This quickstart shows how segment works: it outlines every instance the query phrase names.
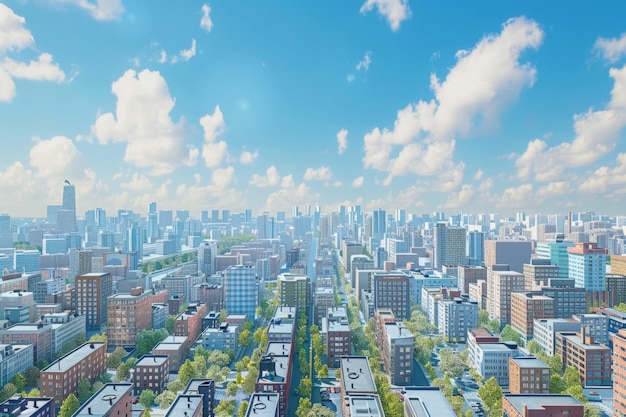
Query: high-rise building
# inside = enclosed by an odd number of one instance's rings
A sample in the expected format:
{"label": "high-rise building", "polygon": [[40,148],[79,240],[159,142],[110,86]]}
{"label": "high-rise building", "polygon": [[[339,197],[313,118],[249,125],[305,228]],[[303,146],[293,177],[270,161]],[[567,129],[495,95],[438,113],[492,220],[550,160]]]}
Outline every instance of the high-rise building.
{"label": "high-rise building", "polygon": [[500,240],[487,240],[485,243],[485,265],[489,270],[493,269],[493,265],[498,264],[508,264],[510,270],[521,274],[523,271],[523,264],[529,262],[531,258],[532,248],[532,241]]}
{"label": "high-rise building", "polygon": [[491,318],[499,320],[503,324],[510,324],[511,306],[511,301],[510,294],[514,292],[520,292],[530,290],[530,288],[526,288],[525,283],[524,274],[513,271],[503,271],[493,270],[488,272],[487,285],[487,309]]}
{"label": "high-rise building", "polygon": [[65,180],[63,191],[62,207],[57,213],[57,226],[62,232],[67,233],[77,231],[76,222],[76,203],[75,188],[69,181]]}
{"label": "high-rise building", "polygon": [[569,278],[569,271],[568,248],[574,246],[574,243],[563,239],[563,235],[558,235],[556,239],[549,239],[544,243],[538,243],[536,250],[537,259],[545,259],[550,261],[551,265],[555,265],[558,266],[558,278],[565,279]]}
{"label": "high-rise building", "polygon": [[511,326],[521,334],[526,340],[530,340],[533,336],[533,327],[535,319],[554,318],[555,303],[553,299],[536,293],[528,292],[515,292],[510,294],[511,310]]}
{"label": "high-rise building", "polygon": [[411,304],[410,300],[411,296],[409,276],[399,272],[382,272],[373,273],[373,294],[374,308],[379,309],[387,308],[392,310],[396,318],[402,320],[410,318],[411,312]]}
{"label": "high-rise building", "polygon": [[113,280],[110,273],[88,273],[86,274],[77,276],[75,281],[76,289],[76,310],[78,314],[86,315],[87,321],[87,330],[99,332],[107,323],[107,298],[113,295]]}
{"label": "high-rise building", "polygon": [[255,268],[251,266],[238,265],[228,267],[223,273],[224,279],[223,283],[224,287],[224,304],[225,308],[229,314],[244,314],[250,319],[254,318],[258,294],[256,280]]}
{"label": "high-rise building", "polygon": [[467,235],[467,249],[468,264],[472,266],[479,266],[483,265],[484,261],[484,247],[485,235],[483,232],[475,231],[470,231]]}
{"label": "high-rise building", "polygon": [[599,247],[594,243],[582,243],[578,242],[575,247],[568,248],[568,260],[569,276],[574,279],[576,288],[584,288],[588,291],[606,291],[606,262],[607,250]]}
{"label": "high-rise building", "polygon": [[552,265],[550,259],[531,259],[530,262],[523,265],[523,272],[528,286],[532,287],[533,285],[542,286],[548,286],[551,279],[558,278],[559,272],[559,267],[556,265]]}
{"label": "high-rise building", "polygon": [[295,274],[280,274],[277,279],[278,283],[278,294],[280,306],[291,306],[296,307],[298,311],[304,313],[308,310],[311,296],[308,276]]}
{"label": "high-rise building", "polygon": [[609,347],[596,342],[592,337],[588,335],[585,328],[581,327],[580,333],[575,333],[561,332],[556,334],[556,353],[562,357],[564,366],[574,366],[579,372],[583,386],[604,386],[611,385],[611,352]]}
{"label": "high-rise building", "polygon": [[198,274],[200,275],[204,274],[205,276],[209,277],[217,272],[217,268],[216,264],[217,258],[217,245],[215,241],[208,240],[204,240],[199,246],[197,250],[198,268]]}

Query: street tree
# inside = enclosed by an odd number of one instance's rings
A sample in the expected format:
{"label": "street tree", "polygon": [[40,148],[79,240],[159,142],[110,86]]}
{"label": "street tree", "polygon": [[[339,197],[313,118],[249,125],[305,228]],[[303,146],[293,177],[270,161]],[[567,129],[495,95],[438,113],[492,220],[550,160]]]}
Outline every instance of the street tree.
{"label": "street tree", "polygon": [[299,401],[298,407],[296,410],[296,416],[299,417],[304,417],[308,416],[312,408],[312,404],[308,397],[301,397]]}
{"label": "street tree", "polygon": [[305,397],[310,397],[312,389],[312,382],[310,378],[301,378],[300,383],[297,389],[300,396]]}
{"label": "street tree", "polygon": [[239,388],[235,382],[232,381],[228,383],[226,387],[226,394],[231,397],[235,397],[237,394]]}
{"label": "street tree", "polygon": [[142,391],[139,397],[139,403],[146,409],[151,409],[153,405],[156,398],[156,396],[155,392],[149,389]]}
{"label": "street tree", "polygon": [[165,390],[155,398],[154,403],[155,403],[159,405],[161,409],[165,409],[169,408],[171,404],[172,404],[176,397],[176,394],[168,390]]}
{"label": "street tree", "polygon": [[467,364],[462,355],[458,353],[454,352],[450,349],[446,348],[447,349],[441,349],[439,353],[440,362],[439,363],[439,368],[440,372],[444,374],[449,375],[453,378],[457,378],[462,376]]}
{"label": "street tree", "polygon": [[82,379],[79,383],[77,389],[77,397],[80,403],[82,404],[88,400],[91,396],[91,385],[88,379]]}
{"label": "street tree", "polygon": [[74,394],[69,394],[69,396],[64,400],[62,404],[59,412],[58,417],[71,417],[80,407],[80,403]]}
{"label": "street tree", "polygon": [[241,402],[238,410],[237,411],[237,417],[245,417],[246,415],[249,404],[249,401],[245,400]]}
{"label": "street tree", "polygon": [[500,402],[500,409],[501,407],[502,389],[498,383],[495,377],[491,377],[478,389],[478,394],[485,406],[488,412],[492,413],[492,410],[498,410],[498,402]]}
{"label": "street tree", "polygon": [[244,329],[239,335],[238,339],[239,345],[246,347],[250,345],[252,341],[251,334],[250,330]]}
{"label": "street tree", "polygon": [[34,387],[38,385],[39,375],[39,370],[40,369],[35,366],[31,366],[25,369],[24,375],[26,382],[26,386],[30,387]]}
{"label": "street tree", "polygon": [[121,362],[123,357],[125,357],[128,353],[124,348],[120,347],[119,347],[107,357],[106,366],[108,368],[109,368],[113,369],[118,367]]}

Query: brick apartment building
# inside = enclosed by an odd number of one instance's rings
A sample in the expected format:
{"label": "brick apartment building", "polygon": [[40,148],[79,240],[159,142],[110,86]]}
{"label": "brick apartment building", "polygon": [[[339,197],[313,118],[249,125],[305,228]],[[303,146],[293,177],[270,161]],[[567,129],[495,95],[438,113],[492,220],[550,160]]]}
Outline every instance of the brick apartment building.
{"label": "brick apartment building", "polygon": [[144,390],[149,389],[158,394],[165,390],[166,386],[169,381],[169,374],[170,370],[169,363],[169,355],[164,355],[148,354],[142,356],[135,364],[133,379],[135,396],[137,396]]}

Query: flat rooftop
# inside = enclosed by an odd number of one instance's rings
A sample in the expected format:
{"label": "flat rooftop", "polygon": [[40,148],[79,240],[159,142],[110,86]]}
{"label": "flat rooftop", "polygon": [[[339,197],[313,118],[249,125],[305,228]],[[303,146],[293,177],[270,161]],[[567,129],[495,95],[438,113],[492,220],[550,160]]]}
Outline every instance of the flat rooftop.
{"label": "flat rooftop", "polygon": [[181,344],[186,342],[187,338],[187,336],[176,336],[172,335],[167,337],[160,343],[177,344]]}
{"label": "flat rooftop", "polygon": [[176,398],[165,415],[165,417],[178,417],[186,415],[194,415],[195,410],[202,407],[203,395],[197,394],[178,394]]}
{"label": "flat rooftop", "polygon": [[376,387],[367,357],[363,356],[348,356],[340,358],[341,379],[341,383],[343,387],[343,392],[347,394],[356,393],[376,393],[377,391]]}
{"label": "flat rooftop", "polygon": [[389,338],[394,339],[411,339],[414,337],[411,331],[405,327],[403,323],[399,322],[391,322],[389,323],[385,323],[385,330]]}
{"label": "flat rooftop", "polygon": [[180,343],[169,343],[159,342],[153,349],[153,351],[161,350],[170,351],[176,351],[180,350],[182,346],[182,342]]}
{"label": "flat rooftop", "polygon": [[44,372],[64,372],[74,366],[90,354],[100,348],[106,346],[106,343],[96,342],[87,342],[64,356],[58,359],[41,371]]}
{"label": "flat rooftop", "polygon": [[512,347],[514,346],[509,344],[503,343],[480,343],[476,345],[478,346],[484,351],[505,351],[516,350],[518,346]]}
{"label": "flat rooftop", "polygon": [[19,408],[21,403],[27,407],[23,410],[19,411],[19,417],[28,417],[40,412],[44,405],[48,404],[54,400],[51,398],[31,398],[13,397],[15,398],[10,398],[4,402],[2,408],[7,407],[9,412]]}
{"label": "flat rooftop", "polygon": [[564,334],[563,337],[568,339],[571,342],[587,350],[610,350],[607,346],[599,343],[588,344],[584,343],[580,336],[576,335]]}
{"label": "flat rooftop", "polygon": [[272,354],[278,356],[288,356],[291,349],[291,343],[287,342],[286,343],[276,342],[269,342],[265,354],[266,355]]}
{"label": "flat rooftop", "polygon": [[456,415],[447,400],[438,387],[406,387],[405,389],[406,393],[404,394],[405,402],[411,409],[416,416],[421,417],[431,417],[435,415],[438,417],[455,417]]}
{"label": "flat rooftop", "polygon": [[327,321],[327,331],[330,332],[349,332],[350,330],[349,324],[345,322],[343,323],[339,321]]}
{"label": "flat rooftop", "polygon": [[570,395],[562,394],[544,394],[540,395],[526,394],[505,394],[504,397],[514,406],[516,410],[521,413],[524,406],[526,406],[530,410],[538,410],[542,409],[546,406],[583,406],[580,402]]}
{"label": "flat rooftop", "polygon": [[517,363],[520,368],[539,368],[550,369],[550,367],[542,361],[534,357],[516,357],[511,359]]}
{"label": "flat rooftop", "polygon": [[18,332],[36,332],[40,331],[45,328],[50,326],[50,324],[44,324],[41,326],[35,323],[24,323],[20,324],[16,324],[8,328],[2,330],[3,333]]}
{"label": "flat rooftop", "polygon": [[169,360],[169,355],[160,355],[144,355],[136,362],[135,366],[153,366],[157,365],[159,366],[163,364]]}
{"label": "flat rooftop", "polygon": [[378,394],[350,394],[347,398],[351,416],[368,417],[383,417],[385,416]]}
{"label": "flat rooftop", "polygon": [[275,334],[282,334],[289,333],[289,334],[293,333],[294,328],[294,324],[293,320],[287,319],[278,324],[274,323],[269,325],[268,330],[268,335]]}
{"label": "flat rooftop", "polygon": [[209,379],[203,378],[194,378],[189,381],[189,382],[184,391],[185,394],[197,394],[200,386],[206,383],[214,384],[214,381]]}
{"label": "flat rooftop", "polygon": [[245,416],[264,417],[276,417],[279,406],[279,393],[254,393],[250,399],[248,408]]}
{"label": "flat rooftop", "polygon": [[131,391],[133,387],[133,383],[109,383],[104,386],[76,411],[73,417],[92,416],[90,417],[105,416],[118,401],[123,398],[125,394],[132,395]]}
{"label": "flat rooftop", "polygon": [[290,306],[277,306],[272,317],[274,319],[282,319],[295,318],[296,312],[297,312],[296,307]]}

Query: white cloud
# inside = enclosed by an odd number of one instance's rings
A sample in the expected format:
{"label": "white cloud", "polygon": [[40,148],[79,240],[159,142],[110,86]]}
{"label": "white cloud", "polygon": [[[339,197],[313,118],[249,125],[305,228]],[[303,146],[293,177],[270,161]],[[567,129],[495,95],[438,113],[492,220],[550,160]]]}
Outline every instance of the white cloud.
{"label": "white cloud", "polygon": [[596,41],[594,45],[594,49],[598,55],[610,63],[614,63],[621,59],[626,53],[626,33],[624,33],[618,38],[605,38],[599,37]]}
{"label": "white cloud", "polygon": [[357,63],[356,70],[358,71],[362,70],[367,71],[371,62],[371,51],[367,51],[364,56],[362,60]]}
{"label": "white cloud", "polygon": [[188,49],[182,49],[179,54],[180,58],[184,60],[184,61],[188,61],[193,57],[196,55],[196,40],[192,38],[192,43],[190,48]]}
{"label": "white cloud", "polygon": [[124,8],[121,0],[98,0],[94,3],[87,0],[53,0],[58,3],[74,5],[88,12],[94,19],[106,21],[118,19],[124,11]]}
{"label": "white cloud", "polygon": [[159,63],[163,63],[167,62],[167,53],[163,48],[160,52],[159,57],[157,60]]}
{"label": "white cloud", "polygon": [[425,176],[432,176],[458,169],[459,165],[453,161],[456,137],[470,135],[480,120],[480,126],[489,128],[497,125],[497,118],[507,105],[518,97],[522,88],[534,84],[536,70],[531,64],[519,62],[521,54],[528,48],[539,48],[543,38],[543,32],[534,21],[522,17],[508,20],[499,35],[486,35],[471,51],[458,51],[457,63],[449,72],[444,81],[440,81],[435,75],[431,75],[431,87],[436,97],[428,102],[421,100],[415,104],[410,104],[398,112],[393,130],[375,128],[364,136],[364,167],[389,173],[388,182],[395,176],[414,174]]}
{"label": "white cloud", "polygon": [[346,129],[341,129],[337,134],[336,136],[338,145],[338,154],[342,154],[346,151],[348,144],[348,138],[347,140],[348,130]]}
{"label": "white cloud", "polygon": [[213,24],[212,20],[210,16],[211,9],[209,5],[205,4],[201,7],[202,13],[202,17],[200,23],[200,27],[206,31],[209,32],[212,30]]}
{"label": "white cloud", "polygon": [[169,173],[182,164],[191,165],[198,150],[184,146],[184,138],[185,124],[184,119],[175,124],[169,116],[176,102],[170,95],[167,83],[158,71],[143,70],[139,73],[133,70],[128,70],[112,84],[112,92],[117,98],[115,113],[106,113],[99,116],[92,128],[92,132],[101,144],[112,142],[127,143],[124,161],[133,163],[137,166],[151,168],[152,175],[160,175]]}
{"label": "white cloud", "polygon": [[25,167],[22,163],[18,161],[12,164],[5,169],[5,171],[0,171],[0,192],[3,195],[10,195],[21,203],[25,202],[29,198],[36,195],[36,189],[38,181],[34,177],[33,172]]}
{"label": "white cloud", "polygon": [[82,174],[85,168],[81,155],[71,139],[63,136],[56,136],[48,140],[42,140],[38,139],[30,151],[30,165],[36,169],[35,173],[39,177],[49,179],[54,182],[60,182],[68,178],[72,183]]}
{"label": "white cloud", "polygon": [[251,152],[249,151],[243,151],[240,156],[239,160],[242,164],[246,165],[250,165],[251,164],[257,159],[259,155],[258,151]]}
{"label": "white cloud", "polygon": [[296,186],[291,175],[284,177],[281,185],[281,189],[269,195],[264,206],[263,211],[274,212],[281,210],[287,211],[295,205],[304,205],[309,204],[314,205],[320,198],[319,194],[313,193],[310,187],[308,187],[304,182]]}
{"label": "white cloud", "polygon": [[378,13],[386,18],[392,30],[395,31],[399,29],[401,22],[411,17],[411,11],[408,5],[408,0],[367,0],[361,7],[360,12],[364,14],[370,11],[376,6]]}
{"label": "white cloud", "polygon": [[264,175],[253,174],[249,182],[250,184],[261,188],[265,187],[276,186],[281,183],[281,178],[279,172],[275,166],[271,166],[266,170],[266,174]]}
{"label": "white cloud", "polygon": [[281,181],[281,188],[291,188],[295,187],[295,182],[293,179],[293,175],[291,174],[288,175],[283,177]]}
{"label": "white cloud", "polygon": [[26,47],[34,45],[34,39],[30,31],[25,28],[25,18],[14,13],[12,9],[1,3],[0,4],[0,55],[8,51],[18,51]]}
{"label": "white cloud", "polygon": [[526,208],[537,204],[533,190],[533,185],[528,183],[505,189],[504,193],[498,200],[496,204],[496,208],[506,208],[510,209],[517,208]]}
{"label": "white cloud", "polygon": [[591,175],[580,184],[579,189],[585,193],[604,193],[626,185],[626,153],[621,153],[617,155],[617,164],[613,169],[606,166],[600,167]]}
{"label": "white cloud", "polygon": [[524,181],[534,175],[535,180],[544,182],[560,180],[566,169],[585,167],[614,150],[620,139],[620,132],[626,125],[626,65],[621,69],[610,68],[609,74],[614,80],[614,86],[611,92],[611,99],[604,110],[594,111],[590,109],[586,112],[574,116],[574,128],[576,135],[572,142],[565,142],[550,148],[544,140],[536,139],[528,143],[526,151],[516,159],[517,177]]}
{"label": "white cloud", "polygon": [[484,174],[483,170],[479,168],[475,174],[473,178],[476,182],[477,181],[481,180]]}
{"label": "white cloud", "polygon": [[317,180],[328,180],[332,177],[332,173],[329,167],[323,166],[317,169],[311,168],[307,168],[307,169],[304,175],[304,179],[308,181]]}
{"label": "white cloud", "polygon": [[120,184],[120,187],[126,189],[137,192],[148,192],[153,189],[154,189],[154,185],[147,177],[142,174],[134,173],[131,179],[128,181]]}
{"label": "white cloud", "polygon": [[59,83],[65,81],[65,74],[53,60],[52,55],[48,53],[41,53],[37,60],[32,60],[28,63],[17,61],[5,55],[9,52],[19,51],[28,47],[35,47],[34,39],[30,31],[25,28],[25,19],[17,15],[4,4],[0,3],[0,101],[9,102],[16,96],[16,86],[13,78],[35,81],[51,81]]}
{"label": "white cloud", "polygon": [[200,123],[204,130],[204,141],[202,149],[202,156],[205,162],[206,167],[210,168],[214,168],[220,165],[227,155],[227,145],[225,141],[216,141],[217,137],[224,133],[226,129],[222,112],[219,106],[216,106],[214,110],[213,114],[207,114],[200,119]]}
{"label": "white cloud", "polygon": [[469,204],[475,194],[473,186],[469,184],[464,184],[458,192],[453,192],[448,195],[448,198],[445,204],[445,207],[451,209],[455,208],[457,209],[465,207]]}
{"label": "white cloud", "polygon": [[364,182],[364,176],[359,176],[353,180],[352,185],[353,188],[358,188],[362,186]]}

